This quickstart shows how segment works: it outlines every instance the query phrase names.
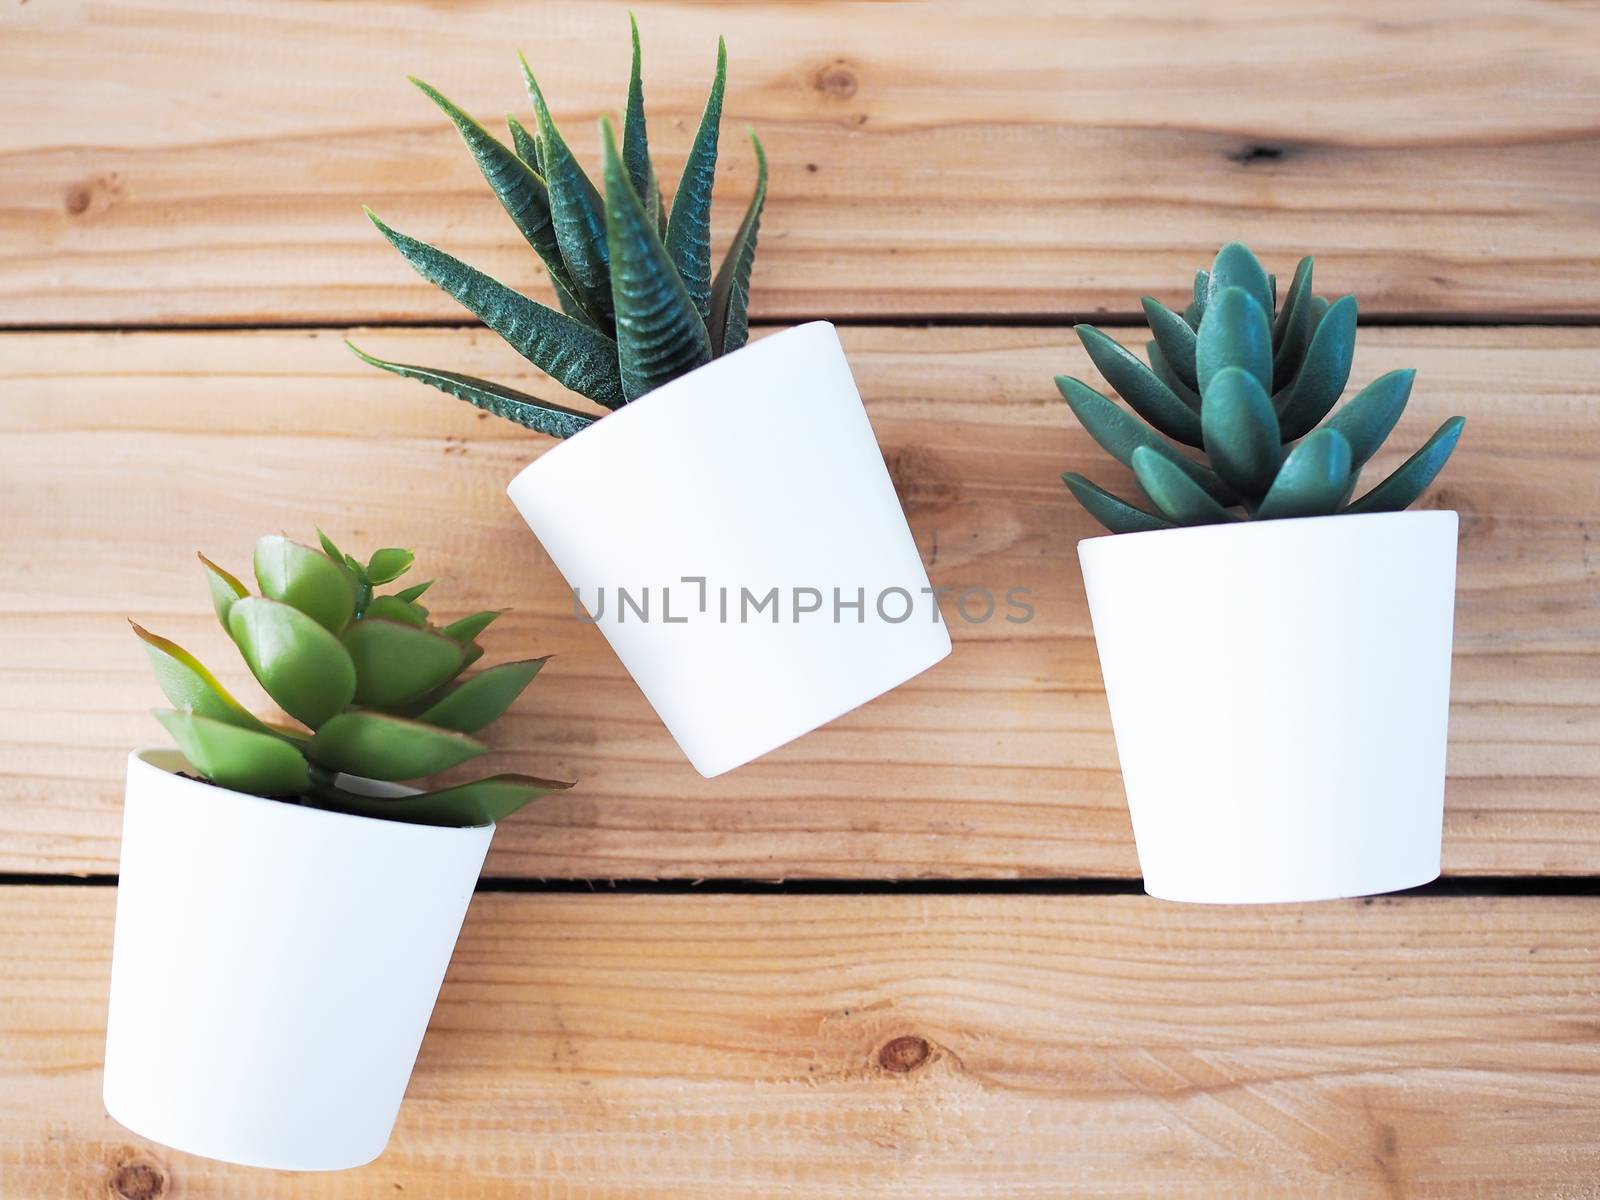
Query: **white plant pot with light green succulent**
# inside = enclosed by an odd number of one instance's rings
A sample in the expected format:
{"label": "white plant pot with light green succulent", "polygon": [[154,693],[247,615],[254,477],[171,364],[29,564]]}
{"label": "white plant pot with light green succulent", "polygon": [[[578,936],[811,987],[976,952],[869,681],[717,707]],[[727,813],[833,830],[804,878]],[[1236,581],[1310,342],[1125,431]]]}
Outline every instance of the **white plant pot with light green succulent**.
{"label": "white plant pot with light green succulent", "polygon": [[599,406],[589,413],[453,372],[361,357],[563,441],[526,468],[508,486],[510,497],[574,592],[696,768],[709,777],[735,768],[890,690],[948,655],[950,638],[836,333],[824,322],[787,330],[747,347],[749,283],[767,185],[766,158],[754,137],[757,172],[748,209],[719,269],[712,273],[709,218],[727,61],[720,46],[715,81],[669,212],[663,200],[646,145],[637,27],[621,146],[603,120],[604,192],[592,186],[557,129],[525,61],[524,75],[536,119],[532,135],[512,118],[510,149],[435,90],[419,84],[455,123],[501,203],[543,263],[562,311],[529,300],[444,252],[377,223],[387,238],[423,276],[447,291],[554,380]]}
{"label": "white plant pot with light green succulent", "polygon": [[1079,553],[1146,890],[1163,899],[1224,903],[1304,901],[1382,893],[1420,885],[1438,876],[1440,860],[1456,559],[1456,513],[1405,510],[1431,483],[1455,447],[1464,421],[1450,418],[1414,455],[1356,500],[1359,473],[1398,423],[1412,390],[1413,371],[1385,373],[1334,411],[1352,368],[1356,321],[1354,297],[1328,304],[1311,291],[1312,261],[1304,258],[1280,307],[1274,281],[1245,247],[1231,243],[1196,281],[1193,304],[1181,315],[1146,298],[1149,366],[1095,328],[1077,330],[1092,360],[1134,413],[1073,378],[1056,381],[1081,424],[1099,444],[1133,471],[1145,503],[1129,503],[1072,472],[1063,478],[1082,505],[1114,535],[1080,541]]}
{"label": "white plant pot with light green succulent", "polygon": [[473,735],[507,708],[538,673],[545,660],[507,663],[468,675],[491,611],[435,627],[420,600],[428,583],[375,593],[410,565],[409,551],[381,550],[363,565],[325,541],[322,552],[273,535],[258,542],[253,562],[261,595],[203,559],[218,617],[256,679],[294,724],[254,718],[186,649],[135,626],[172,708],[156,713],[180,749],[136,751],[129,759],[104,1074],[106,1110],[131,1131],[184,1152],[260,1168],[326,1170],[359,1166],[380,1154],[389,1136],[497,820],[565,783],[505,774],[424,793],[395,782],[449,769],[487,750]]}

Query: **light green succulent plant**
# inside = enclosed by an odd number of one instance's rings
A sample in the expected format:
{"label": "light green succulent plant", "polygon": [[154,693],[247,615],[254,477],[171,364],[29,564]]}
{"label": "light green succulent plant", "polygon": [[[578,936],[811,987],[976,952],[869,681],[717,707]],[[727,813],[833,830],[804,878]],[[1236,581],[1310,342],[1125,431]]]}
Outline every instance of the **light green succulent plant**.
{"label": "light green succulent plant", "polygon": [[[392,229],[367,210],[374,224],[424,278],[446,291],[533,364],[566,387],[613,410],[747,342],[748,291],[767,186],[767,163],[759,140],[752,134],[758,170],[754,195],[718,271],[711,273],[711,205],[726,73],[726,48],[720,41],[714,83],[669,211],[662,197],[648,150],[641,81],[639,33],[634,23],[632,67],[620,151],[609,120],[602,120],[604,195],[593,186],[557,129],[525,58],[521,65],[536,119],[533,133],[508,116],[512,150],[435,89],[417,79],[413,81],[453,121],[503,208],[545,265],[561,312],[530,299],[437,248]],[[565,439],[598,418],[477,377],[376,358],[350,346],[367,363],[421,382],[536,431]]]}
{"label": "light green succulent plant", "polygon": [[[1153,340],[1147,343],[1149,366],[1092,325],[1075,329],[1094,364],[1133,411],[1133,415],[1076,378],[1057,377],[1056,384],[1086,431],[1115,458],[1133,471],[1154,512],[1121,499],[1074,472],[1061,478],[1087,511],[1115,534],[1244,520],[1398,511],[1408,507],[1429,486],[1454,450],[1465,419],[1449,418],[1415,454],[1362,497],[1351,502],[1361,469],[1392,432],[1410,396],[1415,371],[1393,370],[1364,387],[1325,422],[1348,382],[1354,353],[1357,307],[1353,295],[1330,302],[1312,293],[1312,258],[1302,258],[1280,308],[1275,281],[1245,245],[1231,242],[1218,253],[1211,269],[1196,274],[1192,302],[1181,315],[1147,297],[1142,302]],[[1175,443],[1202,449],[1203,462],[1183,452]]]}
{"label": "light green succulent plant", "polygon": [[505,663],[459,678],[484,652],[476,639],[499,613],[484,611],[436,628],[420,601],[432,580],[380,595],[373,591],[409,571],[414,557],[407,549],[380,549],[364,564],[342,552],[323,534],[320,551],[272,534],[257,541],[252,561],[260,596],[251,595],[240,580],[201,555],[217,617],[267,694],[304,729],[257,720],[189,651],[134,624],[172,709],[155,712],[194,769],[218,786],[261,796],[296,799],[313,806],[419,824],[474,826],[500,820],[536,798],[571,784],[508,773],[407,798],[383,799],[357,794],[338,784],[338,774],[388,781],[415,779],[444,771],[488,751],[473,735],[504,713],[540,671],[546,658]]}

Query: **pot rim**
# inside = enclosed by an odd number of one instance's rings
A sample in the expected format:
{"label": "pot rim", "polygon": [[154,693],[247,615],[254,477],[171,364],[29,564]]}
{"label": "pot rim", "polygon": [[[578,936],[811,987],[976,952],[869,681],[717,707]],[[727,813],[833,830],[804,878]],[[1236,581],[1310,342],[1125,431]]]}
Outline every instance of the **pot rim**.
{"label": "pot rim", "polygon": [[609,437],[626,436],[629,426],[625,423],[641,419],[637,414],[664,403],[686,404],[690,398],[677,393],[694,391],[711,375],[723,370],[731,360],[774,352],[796,334],[819,328],[835,331],[831,321],[813,320],[787,328],[747,344],[730,353],[717,357],[684,375],[678,377],[640,397],[604,414],[591,425],[568,438],[560,439],[520,470],[508,486],[508,490],[525,476],[530,476],[548,460],[565,452],[568,447],[581,442],[596,450],[596,434],[602,429],[613,430]]}
{"label": "pot rim", "polygon": [[[244,793],[207,781],[186,778],[176,772],[184,768],[195,770],[179,749],[169,746],[146,746],[131,751],[128,758],[129,775],[150,772],[164,777],[167,786],[175,786],[184,794],[198,796],[203,788],[205,801],[212,804],[234,802],[246,807],[265,804],[286,820],[306,820],[333,825],[353,823],[418,830],[428,834],[447,835],[479,834],[482,830],[495,828],[494,822],[473,826],[440,826],[393,820],[327,809]],[[371,789],[375,796],[395,798],[418,794],[418,790],[401,785],[340,775],[344,781]]]}
{"label": "pot rim", "polygon": [[1308,517],[1222,522],[1118,534],[1108,533],[1078,540],[1079,547],[1105,543],[1125,543],[1133,539],[1169,539],[1185,535],[1191,538],[1213,538],[1263,536],[1269,531],[1288,530],[1330,520],[1372,522],[1403,520],[1417,520],[1432,521],[1444,516],[1455,523],[1460,515],[1452,509],[1407,509],[1396,512],[1368,513],[1337,513]]}

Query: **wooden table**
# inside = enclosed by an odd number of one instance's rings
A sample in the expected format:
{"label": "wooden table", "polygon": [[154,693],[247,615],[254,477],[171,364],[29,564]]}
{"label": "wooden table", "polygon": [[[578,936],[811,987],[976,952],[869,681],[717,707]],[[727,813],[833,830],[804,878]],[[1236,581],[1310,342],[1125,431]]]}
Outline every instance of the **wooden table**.
{"label": "wooden table", "polygon": [[[611,4],[21,0],[0,15],[0,492],[6,584],[0,598],[0,1197],[915,1197],[1600,1197],[1600,37],[1595,5],[1519,3],[908,4],[639,4],[656,153],[675,179],[722,31],[731,47],[727,131],[757,126],[774,164],[753,305],[764,330],[812,316],[837,320],[930,571],[940,585],[1032,588],[1032,624],[955,625],[955,656],[897,692],[728,777],[704,782],[685,763],[593,628],[573,622],[562,583],[501,493],[540,439],[362,367],[339,344],[353,326],[372,350],[533,382],[526,365],[413,275],[362,219],[361,203],[542,296],[545,284],[448,126],[403,76],[423,75],[487,121],[522,103],[513,50],[527,50],[578,152],[594,162],[596,115],[620,108],[627,54],[624,10]],[[1365,320],[1353,385],[1399,365],[1419,367],[1418,393],[1380,470],[1451,412],[1470,417],[1464,444],[1428,502],[1463,515],[1444,881],[1419,895],[1298,907],[1186,908],[1143,898],[1073,545],[1093,530],[1056,479],[1064,468],[1109,474],[1050,386],[1052,374],[1091,372],[1068,326],[1089,315],[1129,336],[1139,294],[1176,300],[1219,243],[1247,239],[1281,275],[1311,250],[1324,289],[1359,293]],[[242,686],[189,555],[197,548],[240,568],[256,534],[317,523],[352,545],[413,545],[455,609],[511,605],[490,653],[559,656],[495,737],[494,766],[579,778],[581,786],[510,821],[499,833],[389,1152],[357,1173],[308,1177],[232,1169],[146,1144],[111,1122],[97,1100],[124,754],[161,736],[145,711],[160,701],[125,615],[178,637]],[[727,136],[718,233],[725,240],[753,181],[749,149]]]}

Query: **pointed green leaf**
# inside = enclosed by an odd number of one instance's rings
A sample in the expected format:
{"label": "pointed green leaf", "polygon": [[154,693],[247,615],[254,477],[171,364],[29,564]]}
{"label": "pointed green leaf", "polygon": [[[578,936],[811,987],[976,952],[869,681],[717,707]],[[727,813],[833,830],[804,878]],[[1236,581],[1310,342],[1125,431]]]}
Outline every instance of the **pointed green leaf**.
{"label": "pointed green leaf", "polygon": [[1383,481],[1345,510],[1351,513],[1368,513],[1400,511],[1412,504],[1433,481],[1454,451],[1464,425],[1464,417],[1457,416],[1448,419],[1420,449]]}
{"label": "pointed green leaf", "polygon": [[227,789],[264,797],[297,796],[308,790],[310,783],[308,764],[299,749],[290,742],[266,732],[247,729],[191,712],[158,710],[153,713],[170,734],[191,766],[212,783]]}
{"label": "pointed green leaf", "polygon": [[599,331],[520,294],[444,252],[390,228],[369,211],[371,221],[423,277],[447,292],[528,360],[567,387],[613,409],[622,403],[621,384],[617,373],[616,344]]}
{"label": "pointed green leaf", "polygon": [[629,12],[632,46],[630,77],[623,125],[622,154],[628,176],[641,203],[648,211],[659,199],[648,149],[648,138],[642,91],[642,53],[638,25],[634,15]]}
{"label": "pointed green leaf", "polygon": [[374,818],[445,827],[478,827],[499,822],[541,796],[571,788],[571,783],[546,780],[524,775],[502,774],[450,788],[409,797],[390,799],[362,796],[340,789],[320,789],[316,799],[322,807]]}
{"label": "pointed green leaf", "polygon": [[1214,500],[1169,459],[1142,445],[1133,452],[1133,469],[1141,487],[1165,517],[1177,524],[1186,526],[1225,523],[1239,520],[1236,516]]}
{"label": "pointed green leaf", "polygon": [[710,228],[712,196],[727,66],[725,42],[719,38],[716,70],[706,105],[673,199],[664,245],[668,256],[702,319],[708,319],[711,293]]}
{"label": "pointed green leaf", "polygon": [[433,101],[454,123],[488,184],[519,231],[541,259],[558,291],[571,295],[575,290],[562,257],[551,214],[546,184],[536,170],[496,139],[477,121],[425,82],[413,77],[410,81]]}
{"label": "pointed green leaf", "polygon": [[530,168],[543,178],[536,137],[528,132],[514,114],[507,114],[507,125],[512,138],[513,148],[518,157]]}
{"label": "pointed green leaf", "polygon": [[1266,272],[1256,256],[1243,243],[1231,242],[1221,248],[1212,265],[1207,286],[1207,312],[1224,289],[1238,287],[1251,297],[1269,317],[1273,311],[1272,289]]}
{"label": "pointed green leaf", "polygon": [[321,528],[317,527],[319,543],[324,553],[335,562],[342,562],[345,556]]}
{"label": "pointed green leaf", "polygon": [[1060,375],[1054,381],[1077,418],[1089,434],[1118,461],[1131,467],[1133,451],[1143,444],[1173,461],[1213,497],[1223,504],[1234,503],[1237,499],[1212,471],[1188,458],[1152,430],[1135,419],[1110,400],[1079,381]]}
{"label": "pointed green leaf", "polygon": [[1375,379],[1341,407],[1327,423],[1326,427],[1338,430],[1351,445],[1352,469],[1357,471],[1373,456],[1390,434],[1404,411],[1412,389],[1415,373],[1414,369],[1404,369],[1389,372]]}
{"label": "pointed green leaf", "polygon": [[206,572],[208,587],[216,614],[223,627],[227,627],[228,612],[235,601],[248,595],[248,591],[240,580],[210,560],[202,553],[196,553]]}
{"label": "pointed green leaf", "polygon": [[1079,324],[1074,329],[1095,366],[1135,412],[1158,431],[1176,440],[1192,446],[1201,445],[1200,417],[1135,356],[1094,326]]}
{"label": "pointed green leaf", "polygon": [[257,583],[263,596],[289,605],[304,613],[335,634],[341,631],[354,613],[357,597],[346,569],[322,553],[277,534],[259,538],[254,548],[253,563]]}
{"label": "pointed green leaf", "polygon": [[715,354],[727,354],[742,347],[747,342],[749,288],[768,183],[768,166],[763,147],[752,131],[750,135],[757,162],[756,185],[742,222],[723,260],[713,284],[708,330]]}
{"label": "pointed green leaf", "polygon": [[1264,495],[1273,484],[1283,460],[1278,421],[1270,398],[1253,376],[1239,367],[1227,367],[1214,375],[1201,412],[1206,457],[1223,481],[1244,497],[1255,499]]}
{"label": "pointed green leaf", "polygon": [[1282,306],[1278,311],[1273,325],[1274,354],[1274,389],[1280,389],[1291,381],[1314,330],[1312,298],[1314,259],[1307,255],[1300,260]]}
{"label": "pointed green leaf", "polygon": [[409,604],[413,604],[432,586],[435,581],[430,579],[412,585],[393,594],[394,598]]}
{"label": "pointed green leaf", "polygon": [[1143,297],[1141,304],[1153,337],[1160,346],[1165,359],[1184,386],[1192,390],[1197,387],[1196,363],[1196,334],[1178,313],[1172,311],[1150,297]]}
{"label": "pointed green leaf", "polygon": [[476,613],[460,619],[445,626],[441,632],[445,636],[462,645],[473,642],[481,632],[489,626],[505,610],[492,610]]}
{"label": "pointed green leaf", "polygon": [[1345,296],[1331,305],[1321,319],[1293,382],[1277,398],[1280,424],[1285,441],[1293,441],[1305,435],[1323,419],[1337,401],[1347,383],[1353,361],[1357,322],[1357,304],[1354,296]]}
{"label": "pointed green leaf", "polygon": [[356,704],[377,708],[390,708],[402,705],[437,688],[453,676],[461,666],[462,648],[454,641],[434,631],[378,617],[367,617],[355,623],[344,633],[343,644],[355,666],[357,681],[353,697]]}
{"label": "pointed green leaf", "polygon": [[428,724],[465,733],[475,733],[500,717],[537,675],[548,658],[504,663],[486,669],[451,689],[419,715],[418,719]]}
{"label": "pointed green leaf", "polygon": [[1147,342],[1145,346],[1151,371],[1192,410],[1197,413],[1201,410],[1200,396],[1179,380],[1168,362],[1159,344],[1153,340]]}
{"label": "pointed green leaf", "polygon": [[1196,359],[1197,377],[1202,398],[1206,396],[1212,375],[1229,366],[1242,368],[1254,376],[1264,389],[1270,389],[1272,377],[1272,353],[1270,323],[1265,310],[1243,289],[1231,287],[1211,295],[1197,334]]}
{"label": "pointed green leaf", "polygon": [[1063,482],[1089,514],[1112,533],[1131,533],[1174,528],[1172,523],[1129,504],[1077,473],[1067,472],[1062,475]]}
{"label": "pointed green leaf", "polygon": [[376,551],[371,555],[366,567],[366,576],[373,585],[381,585],[392,581],[408,571],[414,562],[414,555],[410,550],[402,548],[384,548]]}
{"label": "pointed green leaf", "polygon": [[325,723],[305,748],[312,761],[327,769],[369,779],[389,781],[411,779],[439,773],[486,752],[488,747],[464,734],[427,725],[421,722],[378,712],[352,711],[339,714]]}
{"label": "pointed green leaf", "polygon": [[1209,286],[1209,272],[1197,270],[1193,286],[1191,302],[1186,308],[1183,314],[1185,322],[1197,331],[1203,318]]}
{"label": "pointed green leaf", "polygon": [[539,87],[524,56],[519,55],[525,83],[537,117],[539,158],[558,244],[576,295],[604,331],[612,325],[612,304],[609,255],[604,208],[599,193],[583,171],[555,125]]}
{"label": "pointed green leaf", "polygon": [[607,229],[611,247],[612,281],[622,385],[628,399],[634,399],[710,361],[712,352],[705,324],[625,176],[609,121],[602,120],[605,165]]}
{"label": "pointed green leaf", "polygon": [[345,344],[364,362],[403,377],[418,380],[493,414],[535,431],[559,438],[569,437],[594,423],[596,417],[541,400],[490,381],[452,372],[382,360],[364,352],[347,340]]}
{"label": "pointed green leaf", "polygon": [[355,692],[355,667],[339,640],[318,622],[290,605],[264,597],[248,597],[235,602],[229,614],[229,631],[250,669],[269,696],[290,715],[313,728],[349,704]]}
{"label": "pointed green leaf", "polygon": [[1258,518],[1268,519],[1318,516],[1334,513],[1345,497],[1351,476],[1351,454],[1349,444],[1341,434],[1331,429],[1320,429],[1308,436],[1290,452],[1256,514]]}
{"label": "pointed green leaf", "polygon": [[265,733],[267,727],[246,710],[199,660],[174,642],[154,634],[130,620],[133,631],[143,642],[161,690],[175,708],[242,728]]}
{"label": "pointed green leaf", "polygon": [[406,602],[393,595],[373,597],[362,618],[393,621],[419,628],[427,626],[426,613],[420,607]]}

